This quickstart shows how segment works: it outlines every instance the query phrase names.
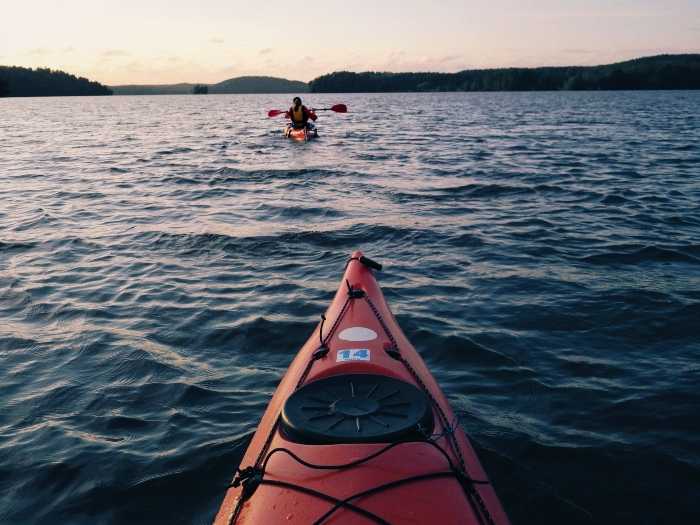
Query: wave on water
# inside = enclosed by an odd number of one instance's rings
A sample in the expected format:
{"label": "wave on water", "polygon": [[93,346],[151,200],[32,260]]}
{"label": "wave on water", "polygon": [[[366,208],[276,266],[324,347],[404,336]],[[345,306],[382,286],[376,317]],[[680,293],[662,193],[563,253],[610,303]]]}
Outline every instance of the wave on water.
{"label": "wave on water", "polygon": [[[440,383],[474,444],[513,523],[700,523],[694,495],[700,494],[700,455],[697,448],[700,369],[700,193],[697,182],[699,130],[691,125],[700,103],[697,93],[564,93],[313,94],[315,104],[344,102],[357,111],[319,119],[320,139],[303,144],[283,140],[280,123],[264,119],[261,109],[287,103],[287,96],[107,97],[85,104],[79,99],[1,99],[4,125],[24,132],[3,136],[0,170],[0,523],[210,523],[277,383],[332,298],[348,254],[358,248],[386,265],[378,279],[397,319]],[[420,112],[396,112],[397,107],[418,107]]]}

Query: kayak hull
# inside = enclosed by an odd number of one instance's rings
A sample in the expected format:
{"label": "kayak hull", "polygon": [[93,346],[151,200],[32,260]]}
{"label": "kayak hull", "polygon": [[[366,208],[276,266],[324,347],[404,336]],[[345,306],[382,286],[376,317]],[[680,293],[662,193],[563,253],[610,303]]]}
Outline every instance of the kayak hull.
{"label": "kayak hull", "polygon": [[288,125],[284,131],[284,136],[293,140],[300,141],[309,141],[315,138],[317,138],[318,134],[316,130],[310,130],[306,128],[295,128]]}
{"label": "kayak hull", "polygon": [[[380,523],[403,524],[509,524],[508,519],[466,435],[455,423],[455,417],[444,395],[423,361],[398,326],[369,267],[359,260],[363,255],[356,251],[351,258],[336,296],[325,314],[326,322],[319,325],[293,361],[279,385],[241,462],[238,475],[228,490],[214,524],[363,524]],[[350,384],[361,375],[385,384],[406,384],[407,394],[425,396],[431,416],[429,424],[424,417],[416,428],[423,433],[428,424],[432,427],[423,437],[409,436],[350,443],[344,438],[325,444],[292,435],[288,429],[292,400],[317,386],[350,379]],[[371,416],[354,418],[355,414],[376,410],[363,398],[361,406],[345,407],[359,427],[369,428]],[[343,411],[339,404],[342,400],[333,402],[328,412],[307,419],[330,417],[328,427],[342,427],[333,418]],[[359,397],[381,399],[374,392],[383,390],[381,385],[378,390],[366,390]],[[384,397],[390,397],[395,389],[389,386]],[[391,410],[404,410],[400,401]],[[313,403],[323,403],[316,392]],[[399,421],[403,414],[394,414]]]}

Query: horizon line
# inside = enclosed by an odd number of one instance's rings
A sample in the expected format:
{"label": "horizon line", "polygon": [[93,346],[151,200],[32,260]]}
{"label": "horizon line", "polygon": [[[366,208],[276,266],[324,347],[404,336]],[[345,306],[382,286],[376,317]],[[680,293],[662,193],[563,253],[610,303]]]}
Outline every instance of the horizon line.
{"label": "horizon line", "polygon": [[592,68],[616,65],[638,60],[669,56],[679,57],[696,55],[700,56],[700,52],[687,52],[683,53],[661,53],[650,55],[638,56],[613,62],[588,65],[574,65],[570,64],[560,65],[516,66],[487,67],[475,68],[465,68],[452,71],[434,71],[426,70],[400,71],[372,70],[354,71],[347,69],[340,69],[325,73],[307,81],[291,79],[272,75],[256,74],[248,74],[231,77],[214,83],[181,81],[180,82],[151,84],[143,83],[121,84],[103,84],[108,87],[139,86],[150,86],[148,87],[183,85],[200,85],[211,86],[231,80],[245,78],[267,78],[309,84],[314,80],[322,76],[343,73],[363,74],[367,73],[390,74],[443,74],[448,75],[471,71],[514,70],[524,70],[554,68]]}
{"label": "horizon line", "polygon": [[419,70],[394,71],[365,69],[361,71],[346,69],[338,69],[318,76],[308,81],[292,79],[268,74],[246,74],[228,78],[215,82],[181,81],[166,83],[161,82],[157,83],[105,83],[93,77],[86,77],[60,69],[55,69],[50,66],[29,67],[16,65],[0,65],[0,67],[14,67],[38,70],[39,69],[48,69],[54,71],[58,71],[97,82],[108,87],[125,87],[129,86],[152,87],[186,85],[196,85],[213,86],[227,81],[246,78],[265,78],[300,83],[308,85],[314,80],[320,77],[340,73],[362,74],[366,73],[389,74],[438,74],[451,75],[469,71],[518,70],[531,70],[553,68],[592,68],[610,66],[645,59],[672,56],[676,57],[685,56],[700,56],[700,52],[693,52],[671,53],[667,52],[650,55],[637,56],[612,62],[589,65],[564,64],[554,65],[520,66],[505,66],[462,68],[453,71]]}

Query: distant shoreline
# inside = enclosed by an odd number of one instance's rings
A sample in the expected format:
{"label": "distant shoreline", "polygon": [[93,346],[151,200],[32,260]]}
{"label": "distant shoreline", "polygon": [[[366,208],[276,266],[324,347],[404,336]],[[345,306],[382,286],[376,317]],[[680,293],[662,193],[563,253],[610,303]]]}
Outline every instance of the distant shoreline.
{"label": "distant shoreline", "polygon": [[[426,96],[435,95],[480,95],[489,94],[493,95],[502,94],[555,94],[598,93],[602,94],[613,93],[697,93],[700,89],[679,89],[621,89],[575,90],[510,90],[488,91],[432,91],[428,92],[408,91],[374,92],[311,92],[307,93],[307,98],[316,95],[422,95]],[[27,96],[0,97],[8,99],[53,98],[68,98],[105,97],[101,95],[34,95]],[[189,94],[126,94],[109,96],[108,98],[137,97],[176,97],[199,96],[191,93]],[[217,93],[212,96],[283,95],[289,95],[289,93]]]}
{"label": "distant shoreline", "polygon": [[700,89],[700,54],[686,55],[662,55],[637,59],[603,66],[585,66],[467,70],[455,73],[418,73],[336,72],[316,78],[310,82],[310,90],[315,93],[348,92],[378,93],[383,92],[492,92],[503,91],[522,92],[545,91],[582,91],[665,90]]}
{"label": "distant shoreline", "polygon": [[445,73],[336,72],[321,76],[308,83],[269,76],[246,76],[233,78],[214,84],[199,84],[195,83],[126,85],[108,86],[83,78],[45,68],[31,69],[27,68],[0,66],[0,97],[46,96],[135,95],[172,95],[191,94],[204,86],[209,94],[276,94],[321,93],[407,93],[434,92],[515,92],[578,91],[613,91],[700,90],[700,53],[646,57],[608,65],[588,66],[484,69]]}

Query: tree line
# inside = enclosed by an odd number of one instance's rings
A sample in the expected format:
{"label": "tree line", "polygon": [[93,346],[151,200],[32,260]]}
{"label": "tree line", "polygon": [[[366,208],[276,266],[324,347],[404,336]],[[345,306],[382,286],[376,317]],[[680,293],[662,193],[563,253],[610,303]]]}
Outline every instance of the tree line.
{"label": "tree line", "polygon": [[47,68],[39,68],[35,69],[12,66],[0,66],[0,96],[8,97],[31,96],[73,96],[96,95],[111,95],[112,91],[107,87],[97,82],[60,71]]}
{"label": "tree line", "polygon": [[487,69],[483,70],[467,70],[456,73],[401,73],[369,72],[357,73],[342,71],[320,76],[310,82],[311,92],[420,92],[443,91],[518,91],[573,90],[684,89],[700,89],[700,54],[690,55],[663,55],[638,59],[604,66],[596,66]]}
{"label": "tree line", "polygon": [[[467,70],[454,73],[402,73],[370,72],[356,73],[344,71],[323,75],[313,80],[308,84],[267,77],[241,77],[210,86],[184,84],[176,86],[122,86],[114,88],[121,94],[130,93],[129,88],[142,88],[143,93],[170,92],[165,88],[178,88],[178,93],[277,92],[306,92],[308,87],[312,92],[422,92],[445,91],[517,91],[572,90],[695,89],[700,89],[700,54],[651,56],[610,65],[587,67],[556,67]],[[49,68],[31,68],[0,66],[0,96],[41,96],[112,95],[112,89],[97,82]]]}

